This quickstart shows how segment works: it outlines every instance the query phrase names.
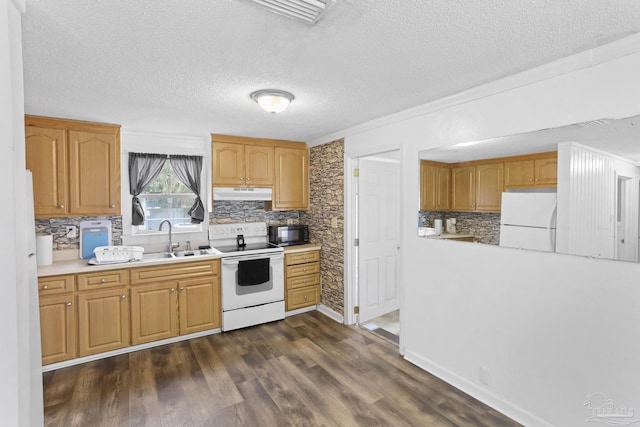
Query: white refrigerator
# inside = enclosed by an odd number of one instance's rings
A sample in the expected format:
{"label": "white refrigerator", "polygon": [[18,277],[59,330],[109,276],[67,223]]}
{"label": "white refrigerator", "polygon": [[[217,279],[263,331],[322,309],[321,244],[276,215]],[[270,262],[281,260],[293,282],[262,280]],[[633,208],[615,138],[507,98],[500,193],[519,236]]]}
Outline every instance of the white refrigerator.
{"label": "white refrigerator", "polygon": [[555,252],[557,192],[502,192],[502,198],[500,236],[500,246],[551,252]]}

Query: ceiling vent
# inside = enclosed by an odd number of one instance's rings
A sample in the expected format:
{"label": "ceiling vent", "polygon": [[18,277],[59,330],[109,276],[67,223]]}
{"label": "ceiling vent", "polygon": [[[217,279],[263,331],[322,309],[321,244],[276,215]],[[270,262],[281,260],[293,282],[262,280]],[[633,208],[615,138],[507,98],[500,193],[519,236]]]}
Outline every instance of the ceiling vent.
{"label": "ceiling vent", "polygon": [[332,0],[325,1],[313,0],[251,0],[255,3],[272,12],[298,20],[310,25],[315,24],[323,15],[327,9],[327,2]]}

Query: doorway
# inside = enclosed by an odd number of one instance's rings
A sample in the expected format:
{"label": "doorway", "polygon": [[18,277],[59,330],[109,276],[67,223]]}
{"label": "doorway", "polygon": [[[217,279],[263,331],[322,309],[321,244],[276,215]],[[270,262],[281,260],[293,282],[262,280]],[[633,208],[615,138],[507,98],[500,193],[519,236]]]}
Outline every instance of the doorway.
{"label": "doorway", "polygon": [[632,208],[633,204],[632,199],[632,177],[617,175],[616,202],[616,214],[615,237],[616,243],[615,248],[616,254],[615,258],[618,260],[637,262],[637,238],[633,238],[635,234],[633,228],[634,221]]}
{"label": "doorway", "polygon": [[356,271],[356,303],[358,315],[356,321],[362,326],[398,344],[400,332],[399,268],[400,264],[399,243],[400,228],[399,224],[400,200],[400,152],[396,150],[357,159],[357,176],[355,189],[356,203]]}

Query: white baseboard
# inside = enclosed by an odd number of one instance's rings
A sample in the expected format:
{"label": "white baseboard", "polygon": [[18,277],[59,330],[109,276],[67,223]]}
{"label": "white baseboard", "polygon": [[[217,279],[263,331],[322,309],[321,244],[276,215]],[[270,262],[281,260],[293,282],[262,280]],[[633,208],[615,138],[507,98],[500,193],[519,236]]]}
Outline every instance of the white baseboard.
{"label": "white baseboard", "polygon": [[97,360],[141,350],[182,341],[220,333],[221,329],[218,328],[186,335],[184,335],[167,339],[128,347],[120,349],[78,358],[52,364],[46,365],[42,367],[42,372],[46,372]]}
{"label": "white baseboard", "polygon": [[513,404],[444,368],[428,359],[415,353],[406,348],[404,356],[406,360],[441,379],[454,387],[475,398],[523,425],[528,426],[553,427],[552,424]]}
{"label": "white baseboard", "polygon": [[317,306],[317,310],[321,313],[334,320],[339,323],[344,324],[344,316],[341,314],[337,312],[322,304],[318,304]]}

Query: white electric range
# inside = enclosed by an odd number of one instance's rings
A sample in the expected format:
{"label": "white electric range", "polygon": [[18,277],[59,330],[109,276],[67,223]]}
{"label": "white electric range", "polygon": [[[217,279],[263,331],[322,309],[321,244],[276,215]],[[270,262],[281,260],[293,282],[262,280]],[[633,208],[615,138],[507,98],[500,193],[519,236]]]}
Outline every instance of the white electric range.
{"label": "white electric range", "polygon": [[212,250],[221,255],[222,331],[228,331],[272,321],[284,319],[285,308],[284,301],[284,249],[268,242],[267,227],[266,223],[253,223],[214,224],[209,226],[209,237]]}

